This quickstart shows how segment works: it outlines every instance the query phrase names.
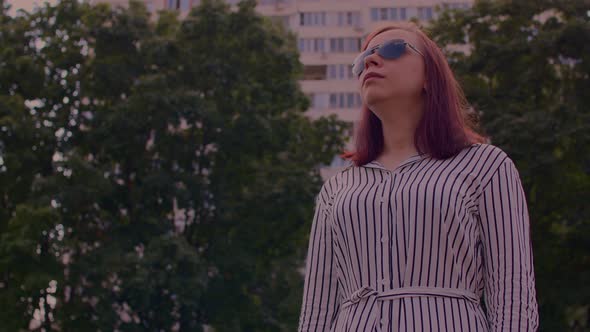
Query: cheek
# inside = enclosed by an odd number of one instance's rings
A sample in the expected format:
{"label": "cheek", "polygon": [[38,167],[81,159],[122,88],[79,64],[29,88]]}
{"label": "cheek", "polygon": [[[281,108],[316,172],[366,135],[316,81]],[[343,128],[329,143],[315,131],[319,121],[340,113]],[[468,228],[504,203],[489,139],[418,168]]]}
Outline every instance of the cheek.
{"label": "cheek", "polygon": [[424,75],[424,71],[422,66],[420,65],[413,64],[405,67],[402,69],[407,73],[407,77],[411,78],[414,80],[418,80],[422,79]]}
{"label": "cheek", "polygon": [[413,61],[414,59],[411,59],[412,61],[407,61],[408,59],[405,61],[401,61],[398,63],[393,63],[387,68],[387,72],[389,73],[388,77],[390,77],[395,81],[407,82],[410,81],[414,82],[423,80],[425,73],[423,64],[420,62]]}
{"label": "cheek", "polygon": [[415,90],[422,87],[424,80],[425,75],[424,70],[422,66],[410,65],[405,66],[401,66],[397,69],[395,74],[391,78],[392,84],[399,88],[402,87],[403,90]]}
{"label": "cheek", "polygon": [[421,84],[424,82],[425,78],[425,69],[423,64],[421,63],[417,65],[411,67],[411,75],[416,79],[414,80],[420,84]]}

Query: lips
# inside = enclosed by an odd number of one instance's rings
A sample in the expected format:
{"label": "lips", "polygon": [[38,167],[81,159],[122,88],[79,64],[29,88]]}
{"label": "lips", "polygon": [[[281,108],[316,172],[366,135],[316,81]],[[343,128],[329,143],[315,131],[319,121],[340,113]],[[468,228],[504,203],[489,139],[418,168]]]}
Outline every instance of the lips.
{"label": "lips", "polygon": [[366,74],[363,80],[363,85],[367,80],[368,78],[375,77],[380,78],[384,78],[384,76],[380,74],[374,72],[370,72]]}

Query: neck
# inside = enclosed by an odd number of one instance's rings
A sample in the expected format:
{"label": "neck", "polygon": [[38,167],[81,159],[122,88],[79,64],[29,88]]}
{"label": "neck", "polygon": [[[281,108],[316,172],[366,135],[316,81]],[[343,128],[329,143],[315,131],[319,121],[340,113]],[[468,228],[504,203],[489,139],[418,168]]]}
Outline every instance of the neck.
{"label": "neck", "polygon": [[382,103],[372,106],[371,109],[381,119],[384,139],[384,148],[381,154],[387,156],[407,156],[419,153],[414,143],[414,135],[419,122],[423,114],[423,103],[421,99],[415,100],[394,99],[385,101]]}

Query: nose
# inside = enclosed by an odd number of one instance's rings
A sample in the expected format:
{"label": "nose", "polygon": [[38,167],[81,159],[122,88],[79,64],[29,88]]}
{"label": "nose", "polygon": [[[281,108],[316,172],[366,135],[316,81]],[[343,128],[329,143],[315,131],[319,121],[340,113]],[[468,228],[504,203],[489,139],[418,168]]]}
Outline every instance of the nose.
{"label": "nose", "polygon": [[378,52],[374,52],[365,57],[364,62],[364,68],[365,70],[368,69],[369,65],[379,65],[381,58],[377,53]]}

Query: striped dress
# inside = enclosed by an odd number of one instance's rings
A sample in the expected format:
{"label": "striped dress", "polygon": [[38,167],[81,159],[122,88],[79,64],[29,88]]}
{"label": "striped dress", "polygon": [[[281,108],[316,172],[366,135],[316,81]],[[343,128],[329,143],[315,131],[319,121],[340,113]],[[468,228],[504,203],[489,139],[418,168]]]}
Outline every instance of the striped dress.
{"label": "striped dress", "polygon": [[351,164],[326,180],[317,196],[307,255],[303,298],[297,331],[537,331],[539,321],[527,203],[518,171],[510,157],[500,148],[490,144],[477,143],[465,148],[451,158],[439,161],[424,154],[412,155],[393,170],[386,169],[376,160],[359,167]]}

